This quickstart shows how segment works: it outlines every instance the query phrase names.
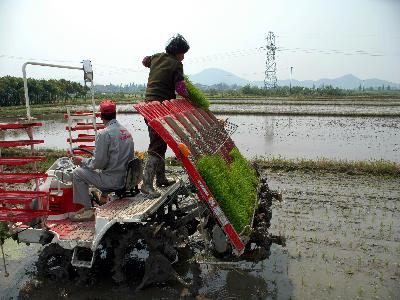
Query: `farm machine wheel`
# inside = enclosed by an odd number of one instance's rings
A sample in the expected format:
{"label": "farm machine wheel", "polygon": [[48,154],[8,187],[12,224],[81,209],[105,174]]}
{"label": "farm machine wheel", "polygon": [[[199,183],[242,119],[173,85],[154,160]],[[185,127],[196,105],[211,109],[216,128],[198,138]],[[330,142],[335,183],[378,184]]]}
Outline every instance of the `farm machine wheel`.
{"label": "farm machine wheel", "polygon": [[114,273],[113,278],[116,283],[129,282],[132,280],[139,281],[142,279],[144,272],[146,259],[149,257],[149,249],[146,240],[143,235],[139,230],[132,229],[122,235],[118,245],[114,251],[114,262],[113,271]]}
{"label": "farm machine wheel", "polygon": [[63,248],[57,244],[50,244],[43,249],[36,264],[38,275],[39,277],[48,278],[57,281],[66,280],[71,279],[74,272],[73,268],[71,264],[72,251],[67,249]]}
{"label": "farm machine wheel", "polygon": [[127,228],[125,232],[122,232],[119,244],[114,251],[113,279],[118,283],[139,284],[139,288],[151,283],[155,283],[164,282],[170,279],[176,279],[181,282],[179,277],[171,266],[171,262],[177,259],[177,252],[175,249],[175,235],[161,224],[160,225],[154,224],[155,225],[143,227],[138,226]]}

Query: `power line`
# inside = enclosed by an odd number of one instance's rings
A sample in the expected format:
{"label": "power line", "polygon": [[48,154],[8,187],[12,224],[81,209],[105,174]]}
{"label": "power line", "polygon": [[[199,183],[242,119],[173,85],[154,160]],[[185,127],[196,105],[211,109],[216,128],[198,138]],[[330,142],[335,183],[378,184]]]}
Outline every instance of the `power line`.
{"label": "power line", "polygon": [[270,31],[266,39],[266,45],[265,47],[267,51],[265,76],[264,83],[265,89],[277,88],[276,87],[277,84],[276,69],[275,52],[277,48],[275,44],[275,37],[274,33]]}
{"label": "power line", "polygon": [[[256,47],[216,53],[204,56],[192,57],[185,58],[185,63],[190,64],[217,62],[223,60],[228,60],[235,58],[261,54],[265,51],[268,51],[267,46],[259,46],[261,47]],[[391,55],[380,53],[372,53],[362,49],[352,50],[329,49],[307,48],[298,48],[276,47],[274,51],[279,52],[299,53],[312,54],[334,55],[357,56],[383,57],[390,56],[400,56],[400,54],[391,54]],[[101,75],[105,74],[112,75],[124,74],[134,72],[146,72],[148,71],[139,64],[135,67],[126,67],[104,64],[93,62],[93,66],[100,69],[105,69],[110,71],[101,71],[97,73]],[[4,54],[0,54],[0,59],[20,60],[31,61],[38,61],[60,63],[67,63],[80,64],[80,61],[64,60],[56,60],[48,59],[17,56]]]}
{"label": "power line", "polygon": [[345,55],[361,55],[374,57],[393,56],[399,56],[400,54],[388,55],[380,53],[371,53],[364,50],[359,49],[359,50],[350,50],[345,51],[337,49],[328,49],[306,48],[291,48],[279,47],[276,51],[283,52],[287,51],[289,52],[296,53],[300,53],[300,52],[308,54],[319,54],[332,55],[336,54]]}

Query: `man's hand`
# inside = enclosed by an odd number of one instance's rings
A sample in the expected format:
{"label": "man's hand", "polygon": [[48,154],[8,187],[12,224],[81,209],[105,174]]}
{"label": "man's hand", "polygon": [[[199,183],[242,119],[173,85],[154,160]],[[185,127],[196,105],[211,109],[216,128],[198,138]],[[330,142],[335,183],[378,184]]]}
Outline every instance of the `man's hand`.
{"label": "man's hand", "polygon": [[74,164],[79,166],[80,165],[81,165],[83,158],[84,157],[78,156],[73,156],[71,159]]}
{"label": "man's hand", "polygon": [[142,63],[145,67],[150,68],[151,64],[151,56],[145,56],[142,61]]}
{"label": "man's hand", "polygon": [[226,126],[228,118],[224,119],[222,118],[218,118],[220,119],[217,119],[219,124],[224,127]]}

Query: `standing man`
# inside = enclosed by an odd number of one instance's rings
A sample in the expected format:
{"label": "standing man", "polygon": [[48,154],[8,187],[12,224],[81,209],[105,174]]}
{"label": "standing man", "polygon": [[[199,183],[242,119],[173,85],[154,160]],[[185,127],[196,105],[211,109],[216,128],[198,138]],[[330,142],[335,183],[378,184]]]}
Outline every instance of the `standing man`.
{"label": "standing man", "polygon": [[106,127],[98,132],[96,139],[94,153],[92,158],[86,158],[79,156],[73,156],[72,160],[74,164],[80,166],[73,171],[73,202],[84,205],[83,209],[70,218],[73,221],[84,221],[94,219],[94,212],[91,206],[89,191],[89,185],[93,185],[100,190],[117,190],[123,187],[125,178],[127,165],[130,160],[134,158],[134,143],[131,135],[126,128],[121,125],[116,119],[116,105],[113,101],[105,100],[100,103],[100,108],[101,118]]}
{"label": "standing man", "polygon": [[[176,98],[175,91],[184,98],[188,98],[188,93],[185,85],[182,61],[183,61],[185,53],[190,49],[189,45],[182,35],[176,33],[168,42],[164,52],[145,57],[142,62],[144,66],[150,68],[150,70],[145,97],[145,102],[169,100]],[[143,184],[141,190],[143,193],[147,194],[152,198],[160,197],[160,193],[155,190],[153,186],[154,177],[156,176],[156,185],[160,187],[173,185],[174,181],[169,181],[165,175],[165,154],[167,149],[167,145],[161,137],[149,125],[148,127],[150,142],[148,149],[148,158],[144,170]]]}

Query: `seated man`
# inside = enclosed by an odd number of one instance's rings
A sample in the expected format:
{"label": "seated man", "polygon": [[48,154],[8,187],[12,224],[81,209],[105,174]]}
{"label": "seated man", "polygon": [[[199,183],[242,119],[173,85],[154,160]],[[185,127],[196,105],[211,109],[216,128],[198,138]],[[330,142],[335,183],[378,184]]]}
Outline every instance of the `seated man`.
{"label": "seated man", "polygon": [[85,158],[80,156],[72,156],[73,163],[80,166],[73,171],[73,202],[84,205],[85,207],[69,218],[73,221],[84,221],[94,219],[94,213],[91,204],[89,192],[89,185],[92,185],[100,190],[117,190],[123,187],[127,165],[130,160],[134,158],[134,144],[131,134],[116,119],[116,104],[108,99],[100,103],[101,118],[106,127],[98,132],[96,139],[93,157],[89,158]]}

